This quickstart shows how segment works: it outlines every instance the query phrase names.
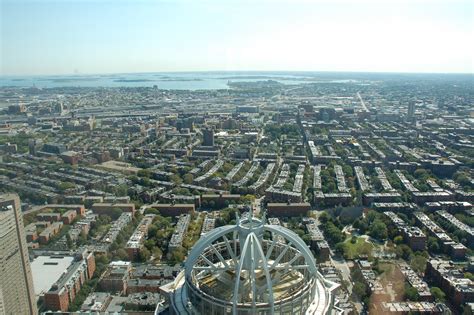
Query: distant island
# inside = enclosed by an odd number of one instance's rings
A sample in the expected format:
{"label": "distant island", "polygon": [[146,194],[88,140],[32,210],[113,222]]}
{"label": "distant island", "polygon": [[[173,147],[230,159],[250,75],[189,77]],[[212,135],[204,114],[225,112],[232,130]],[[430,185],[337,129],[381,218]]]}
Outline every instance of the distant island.
{"label": "distant island", "polygon": [[159,79],[156,81],[162,81],[177,82],[181,82],[198,81],[204,81],[203,79],[195,78],[167,78],[163,79]]}
{"label": "distant island", "polygon": [[112,81],[115,82],[151,82],[156,81],[158,80],[144,79],[116,79]]}

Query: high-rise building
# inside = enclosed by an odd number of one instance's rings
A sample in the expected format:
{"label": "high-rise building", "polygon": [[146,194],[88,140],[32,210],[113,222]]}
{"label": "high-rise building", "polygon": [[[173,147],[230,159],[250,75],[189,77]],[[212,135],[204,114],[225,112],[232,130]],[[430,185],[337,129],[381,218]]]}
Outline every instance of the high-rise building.
{"label": "high-rise building", "polygon": [[415,102],[411,101],[410,101],[408,105],[408,113],[407,117],[410,121],[411,120],[414,118],[415,112]]}
{"label": "high-rise building", "polygon": [[41,150],[41,149],[43,145],[42,140],[38,139],[30,139],[28,144],[29,148],[29,154],[35,156],[36,156],[39,150]]}
{"label": "high-rise building", "polygon": [[214,131],[211,129],[204,129],[203,132],[203,146],[214,146]]}
{"label": "high-rise building", "polygon": [[30,265],[26,243],[19,196],[15,194],[4,194],[0,196],[0,314],[37,314],[36,300],[33,285],[32,275]]}

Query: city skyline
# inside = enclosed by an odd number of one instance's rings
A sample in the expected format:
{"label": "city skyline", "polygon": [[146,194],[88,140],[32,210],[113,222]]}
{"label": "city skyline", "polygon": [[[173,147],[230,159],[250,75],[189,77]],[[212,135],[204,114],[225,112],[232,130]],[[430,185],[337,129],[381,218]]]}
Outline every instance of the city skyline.
{"label": "city skyline", "polygon": [[76,74],[209,71],[315,71],[472,73],[473,45],[471,39],[473,35],[472,3],[468,1],[416,1],[412,2],[338,1],[331,3],[327,1],[297,1],[297,6],[288,1],[268,2],[229,1],[222,3],[207,1],[198,4],[187,1],[139,1],[136,5],[128,1],[111,2],[107,1],[7,1],[2,1],[2,40],[1,75],[53,75]]}
{"label": "city skyline", "polygon": [[453,0],[0,0],[0,315],[110,314],[177,315],[227,315],[446,314],[474,314],[474,0]]}

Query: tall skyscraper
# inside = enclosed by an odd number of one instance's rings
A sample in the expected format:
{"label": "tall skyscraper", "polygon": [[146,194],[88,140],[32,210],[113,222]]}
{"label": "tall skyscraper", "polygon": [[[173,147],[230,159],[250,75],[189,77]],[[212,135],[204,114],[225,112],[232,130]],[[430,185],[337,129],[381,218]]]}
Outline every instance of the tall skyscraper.
{"label": "tall skyscraper", "polygon": [[408,105],[408,115],[407,115],[409,120],[413,120],[414,119],[415,111],[415,102],[411,101],[410,101]]}
{"label": "tall skyscraper", "polygon": [[204,129],[203,132],[203,146],[214,146],[214,131],[211,129]]}
{"label": "tall skyscraper", "polygon": [[29,261],[20,202],[18,195],[14,194],[4,194],[0,196],[0,314],[12,315],[21,314],[37,314],[36,300],[33,285],[32,275]]}

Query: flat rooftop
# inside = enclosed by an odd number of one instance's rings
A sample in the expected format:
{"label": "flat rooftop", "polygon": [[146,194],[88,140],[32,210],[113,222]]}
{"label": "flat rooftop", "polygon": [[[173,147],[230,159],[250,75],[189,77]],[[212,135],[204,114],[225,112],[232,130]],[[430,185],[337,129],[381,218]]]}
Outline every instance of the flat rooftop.
{"label": "flat rooftop", "polygon": [[54,284],[73,262],[74,258],[73,256],[51,256],[39,256],[32,261],[31,265],[32,273],[35,292],[37,298],[42,295],[50,289],[53,284]]}

